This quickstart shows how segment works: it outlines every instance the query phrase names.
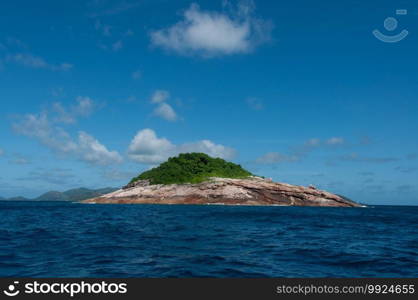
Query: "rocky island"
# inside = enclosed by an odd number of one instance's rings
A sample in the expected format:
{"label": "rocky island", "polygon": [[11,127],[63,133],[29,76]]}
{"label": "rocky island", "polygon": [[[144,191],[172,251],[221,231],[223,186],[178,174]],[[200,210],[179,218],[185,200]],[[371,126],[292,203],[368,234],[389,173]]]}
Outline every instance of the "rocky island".
{"label": "rocky island", "polygon": [[329,192],[317,189],[313,186],[305,187],[276,182],[261,177],[255,176],[240,166],[219,158],[214,158],[202,153],[186,153],[171,158],[160,166],[147,171],[132,179],[130,183],[119,190],[94,198],[82,201],[86,203],[110,203],[133,204],[197,204],[238,205],[266,205],[289,206],[318,206],[341,207],[360,207],[361,205],[346,198]]}

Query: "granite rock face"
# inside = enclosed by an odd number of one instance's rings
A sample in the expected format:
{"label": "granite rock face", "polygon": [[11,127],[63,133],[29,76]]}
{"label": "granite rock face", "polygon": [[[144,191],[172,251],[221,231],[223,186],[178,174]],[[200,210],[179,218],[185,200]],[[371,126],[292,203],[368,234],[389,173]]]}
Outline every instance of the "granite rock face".
{"label": "granite rock face", "polygon": [[361,205],[342,197],[325,191],[319,190],[312,186],[308,187],[298,186],[276,182],[258,177],[251,177],[244,179],[213,178],[202,183],[196,184],[184,184],[152,185],[147,181],[142,180],[128,185],[117,191],[94,198],[83,201],[85,203],[158,204],[207,204],[230,205],[266,205],[289,206],[317,206],[340,207],[360,207]]}

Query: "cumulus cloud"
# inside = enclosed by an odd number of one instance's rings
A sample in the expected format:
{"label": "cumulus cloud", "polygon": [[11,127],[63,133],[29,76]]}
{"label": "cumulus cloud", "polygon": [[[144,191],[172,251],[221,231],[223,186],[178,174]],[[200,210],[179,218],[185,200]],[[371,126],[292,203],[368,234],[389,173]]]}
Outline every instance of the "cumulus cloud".
{"label": "cumulus cloud", "polygon": [[66,131],[60,127],[53,125],[48,118],[47,113],[43,112],[39,114],[29,114],[22,117],[20,121],[13,124],[14,130],[19,134],[38,140],[42,144],[55,151],[61,154],[71,153],[76,151],[77,147],[76,143],[74,142]]}
{"label": "cumulus cloud", "polygon": [[164,119],[168,121],[176,121],[178,118],[177,114],[171,105],[165,102],[170,98],[170,94],[168,91],[162,90],[156,90],[153,94],[151,98],[151,103],[155,104],[157,105],[155,109],[154,110],[154,115],[155,115]]}
{"label": "cumulus cloud", "polygon": [[216,144],[209,140],[205,140],[177,145],[174,144],[166,138],[159,138],[152,129],[144,129],[139,131],[133,139],[128,149],[128,153],[131,159],[138,162],[146,164],[157,164],[163,162],[169,157],[178,155],[179,153],[194,152],[202,152],[214,157],[218,157],[226,159],[232,159],[235,155],[235,150],[231,148],[218,144]]}
{"label": "cumulus cloud", "polygon": [[155,108],[154,112],[155,114],[156,115],[168,121],[176,121],[177,119],[177,115],[173,108],[169,104],[165,103],[161,103]]}
{"label": "cumulus cloud", "polygon": [[86,117],[90,115],[94,110],[96,106],[94,102],[91,98],[80,96],[76,98],[76,104],[71,106],[67,109],[59,102],[57,102],[52,105],[52,110],[57,114],[54,121],[65,123],[72,124],[70,123],[75,123],[78,117]]}
{"label": "cumulus cloud", "polygon": [[[61,112],[59,118],[50,119],[47,112],[42,112],[39,114],[29,114],[20,117],[18,121],[13,124],[13,128],[18,134],[32,138],[36,140],[50,149],[60,156],[65,157],[72,157],[91,164],[100,165],[107,165],[115,163],[120,163],[122,159],[121,155],[115,151],[110,151],[96,139],[83,131],[80,131],[77,139],[72,138],[70,134],[63,128],[59,125],[65,123],[71,123],[68,118],[73,117],[67,113],[67,119],[63,118]],[[85,97],[80,97],[77,102],[72,111],[76,115],[81,115],[90,113],[90,99]],[[57,107],[62,108],[62,106]]]}
{"label": "cumulus cloud", "polygon": [[90,135],[82,131],[78,135],[78,152],[82,160],[93,164],[102,165],[107,165],[113,163],[118,163],[122,162],[122,158],[120,154],[116,151],[110,151],[96,139]]}
{"label": "cumulus cloud", "polygon": [[77,104],[72,107],[73,113],[77,116],[81,116],[86,117],[90,115],[93,111],[95,107],[94,101],[90,98],[88,97],[78,96],[76,99],[76,103]]}
{"label": "cumulus cloud", "polygon": [[201,10],[198,4],[193,3],[188,9],[184,11],[182,20],[168,28],[157,30],[151,32],[151,41],[153,45],[185,55],[197,55],[205,57],[209,57],[251,52],[255,47],[270,39],[272,27],[271,23],[255,17],[254,14],[254,5],[252,1],[241,1],[237,8],[222,12],[208,11]]}
{"label": "cumulus cloud", "polygon": [[183,144],[176,147],[176,152],[180,153],[197,152],[202,152],[214,157],[218,157],[226,159],[230,159],[234,157],[236,153],[234,149],[218,144],[216,144],[209,140],[201,140],[201,141]]}
{"label": "cumulus cloud", "polygon": [[168,91],[162,90],[156,90],[153,94],[151,98],[151,103],[161,103],[165,101],[170,97],[170,93]]}
{"label": "cumulus cloud", "polygon": [[128,149],[128,153],[130,158],[138,162],[150,164],[159,163],[163,161],[173,153],[175,152],[175,146],[170,141],[165,138],[158,138],[153,130],[149,129],[143,129],[137,133],[131,142]]}
{"label": "cumulus cloud", "polygon": [[44,60],[43,58],[27,53],[19,53],[15,54],[9,55],[5,58],[7,62],[12,62],[28,67],[40,69],[47,69],[53,71],[68,71],[72,69],[73,65],[68,63],[54,64],[49,63]]}

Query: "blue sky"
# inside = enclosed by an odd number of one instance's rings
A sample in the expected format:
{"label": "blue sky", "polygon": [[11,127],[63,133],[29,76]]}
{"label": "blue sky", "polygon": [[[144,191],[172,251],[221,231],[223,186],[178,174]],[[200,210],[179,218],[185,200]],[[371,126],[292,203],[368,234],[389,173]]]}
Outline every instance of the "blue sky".
{"label": "blue sky", "polygon": [[[0,5],[0,116],[0,196],[7,197],[19,195],[32,197],[49,190],[64,190],[80,186],[91,187],[120,186],[137,174],[180,152],[200,151],[239,163],[254,173],[294,184],[306,185],[311,184],[369,204],[418,204],[418,141],[417,137],[418,89],[418,5],[412,1],[379,1],[378,5],[371,1],[205,1],[94,0],[90,1],[3,1]],[[409,35],[395,43],[388,43],[377,39],[371,32],[376,29],[391,37],[406,29]],[[385,18],[389,22],[398,21],[397,28],[384,27]],[[406,9],[407,13],[396,14],[396,9]]]}

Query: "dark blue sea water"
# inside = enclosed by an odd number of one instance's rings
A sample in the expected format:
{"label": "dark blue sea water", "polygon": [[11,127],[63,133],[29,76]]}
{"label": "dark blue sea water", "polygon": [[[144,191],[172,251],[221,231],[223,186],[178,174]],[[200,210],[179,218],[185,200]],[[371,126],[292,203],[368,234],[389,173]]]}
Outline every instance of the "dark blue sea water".
{"label": "dark blue sea water", "polygon": [[93,205],[56,202],[0,202],[0,276],[35,277],[416,277],[418,273],[418,207],[381,206],[366,208],[255,207],[155,205]]}

